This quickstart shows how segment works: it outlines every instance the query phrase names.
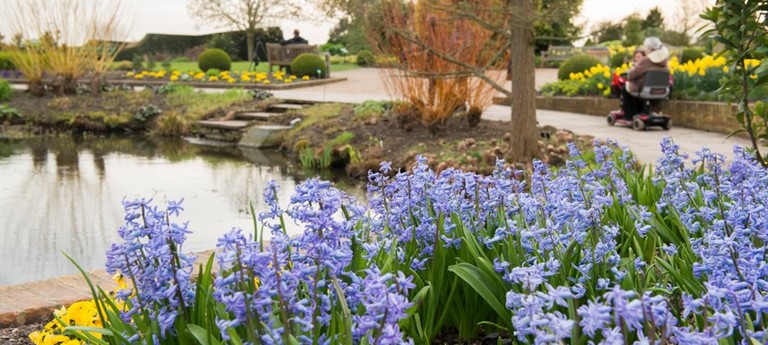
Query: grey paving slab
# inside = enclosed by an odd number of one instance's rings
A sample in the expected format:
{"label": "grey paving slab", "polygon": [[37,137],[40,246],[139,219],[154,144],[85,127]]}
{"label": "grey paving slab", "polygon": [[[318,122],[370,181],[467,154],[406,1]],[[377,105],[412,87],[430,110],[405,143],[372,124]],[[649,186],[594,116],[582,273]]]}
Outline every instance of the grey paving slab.
{"label": "grey paving slab", "polygon": [[304,106],[303,105],[295,104],[289,104],[285,103],[287,104],[275,104],[269,105],[269,109],[276,110],[299,110],[304,108]]}
{"label": "grey paving slab", "polygon": [[277,117],[282,115],[277,113],[262,112],[258,112],[255,111],[251,112],[241,112],[236,114],[236,118],[247,120],[264,121],[268,121],[272,118]]}
{"label": "grey paving slab", "polygon": [[241,129],[246,127],[249,125],[249,121],[232,120],[224,121],[220,121],[204,120],[202,121],[196,121],[197,125],[204,127],[212,128],[225,129]]}

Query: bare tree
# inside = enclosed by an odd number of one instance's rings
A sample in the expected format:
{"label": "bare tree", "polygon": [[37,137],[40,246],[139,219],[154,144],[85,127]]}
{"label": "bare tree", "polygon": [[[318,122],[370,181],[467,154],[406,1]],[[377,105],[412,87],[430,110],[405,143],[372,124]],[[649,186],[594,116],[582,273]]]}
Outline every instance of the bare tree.
{"label": "bare tree", "polygon": [[293,19],[306,18],[306,14],[312,11],[307,10],[308,3],[295,0],[188,0],[188,13],[195,18],[202,21],[210,21],[222,28],[233,28],[238,30],[245,31],[248,51],[248,60],[252,62],[254,51],[254,39],[256,30],[263,25],[275,20],[289,18]]}
{"label": "bare tree", "polygon": [[693,0],[678,0],[674,9],[676,15],[672,18],[676,18],[672,25],[674,29],[685,34],[689,37],[692,35],[697,28],[704,24],[704,21],[699,17],[712,2],[712,1]]}
{"label": "bare tree", "polygon": [[512,87],[509,95],[511,112],[511,148],[510,157],[519,162],[524,162],[536,156],[538,152],[538,141],[536,123],[535,90],[535,68],[534,45],[535,41],[533,24],[534,20],[534,0],[512,0],[512,9],[516,20],[511,21],[510,36],[510,64],[509,73]]}

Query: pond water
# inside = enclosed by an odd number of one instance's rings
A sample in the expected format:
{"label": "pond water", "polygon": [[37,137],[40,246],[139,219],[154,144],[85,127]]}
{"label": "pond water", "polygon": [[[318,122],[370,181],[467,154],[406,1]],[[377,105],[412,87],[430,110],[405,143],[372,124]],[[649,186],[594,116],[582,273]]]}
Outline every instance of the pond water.
{"label": "pond water", "polygon": [[[9,285],[77,273],[61,252],[69,254],[88,270],[103,268],[106,248],[118,239],[117,228],[124,223],[121,200],[152,196],[157,201],[184,199],[185,210],[177,221],[189,220],[189,229],[193,231],[183,249],[184,253],[214,249],[218,237],[237,226],[249,232],[254,229],[248,205],[251,201],[258,212],[265,208],[261,195],[266,182],[274,179],[279,183],[281,204],[286,204],[295,187],[303,178],[298,170],[278,152],[231,148],[215,148],[193,145],[181,140],[151,140],[132,138],[74,139],[67,136],[14,141],[0,140],[0,285]],[[342,181],[335,184],[353,195],[364,195],[362,184]],[[301,231],[295,226],[290,232]]]}

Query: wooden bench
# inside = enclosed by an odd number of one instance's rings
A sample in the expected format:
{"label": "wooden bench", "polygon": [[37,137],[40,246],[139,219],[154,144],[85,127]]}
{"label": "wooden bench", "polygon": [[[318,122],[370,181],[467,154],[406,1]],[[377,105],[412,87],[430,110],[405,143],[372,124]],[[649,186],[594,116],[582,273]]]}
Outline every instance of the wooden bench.
{"label": "wooden bench", "polygon": [[545,62],[552,61],[564,61],[574,55],[574,47],[568,46],[549,46],[547,51],[541,51],[541,67],[544,67]]}
{"label": "wooden bench", "polygon": [[583,50],[586,54],[592,56],[596,58],[604,65],[608,65],[610,62],[610,52],[607,47],[593,46],[585,47],[584,46]]}
{"label": "wooden bench", "polygon": [[[317,45],[298,44],[284,45],[276,43],[267,43],[266,46],[270,73],[272,72],[273,66],[278,66],[278,71],[285,67],[289,68],[292,61],[298,56],[305,53],[321,54]],[[326,65],[326,77],[330,77],[330,55],[326,53],[324,57]]]}

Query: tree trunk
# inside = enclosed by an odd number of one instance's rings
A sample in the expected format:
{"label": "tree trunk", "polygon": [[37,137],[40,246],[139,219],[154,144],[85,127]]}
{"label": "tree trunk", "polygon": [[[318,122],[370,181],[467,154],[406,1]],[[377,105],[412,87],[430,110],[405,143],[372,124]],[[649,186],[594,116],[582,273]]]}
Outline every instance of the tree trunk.
{"label": "tree trunk", "polygon": [[514,162],[527,163],[538,154],[538,141],[536,119],[535,96],[535,70],[533,24],[533,0],[512,0],[514,19],[511,25],[510,69],[511,89],[512,94],[510,107],[511,111],[511,133],[509,158]]}
{"label": "tree trunk", "polygon": [[254,45],[255,29],[247,29],[246,32],[247,49],[248,59],[249,63],[254,61]]}

